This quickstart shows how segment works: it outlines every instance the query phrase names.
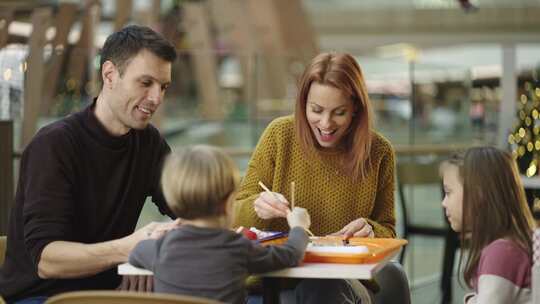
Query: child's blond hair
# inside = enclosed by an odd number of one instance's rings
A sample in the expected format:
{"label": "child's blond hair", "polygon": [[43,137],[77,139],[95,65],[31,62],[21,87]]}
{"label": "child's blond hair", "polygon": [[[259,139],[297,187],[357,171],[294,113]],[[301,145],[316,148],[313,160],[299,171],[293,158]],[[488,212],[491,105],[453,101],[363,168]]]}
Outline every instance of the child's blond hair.
{"label": "child's blond hair", "polygon": [[165,162],[161,180],[163,191],[169,207],[179,217],[187,220],[215,216],[225,215],[226,202],[239,186],[239,171],[232,159],[219,148],[205,145],[197,145],[182,149],[169,155]]}

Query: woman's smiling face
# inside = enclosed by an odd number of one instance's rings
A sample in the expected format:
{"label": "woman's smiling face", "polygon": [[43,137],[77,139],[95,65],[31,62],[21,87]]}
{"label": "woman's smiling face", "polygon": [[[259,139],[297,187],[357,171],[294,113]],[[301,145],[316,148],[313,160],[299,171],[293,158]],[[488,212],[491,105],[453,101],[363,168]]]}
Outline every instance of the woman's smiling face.
{"label": "woman's smiling face", "polygon": [[351,124],[353,118],[354,108],[351,100],[344,95],[342,91],[332,86],[313,82],[310,87],[307,99],[306,110],[306,117],[312,131],[317,141],[321,147],[328,148],[333,148],[339,146],[346,134]]}

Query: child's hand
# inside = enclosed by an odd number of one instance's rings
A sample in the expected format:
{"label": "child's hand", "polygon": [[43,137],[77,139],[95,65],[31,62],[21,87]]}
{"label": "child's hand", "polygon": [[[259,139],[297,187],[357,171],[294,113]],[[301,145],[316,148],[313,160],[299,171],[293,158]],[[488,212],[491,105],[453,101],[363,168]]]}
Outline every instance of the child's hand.
{"label": "child's hand", "polygon": [[297,227],[295,226],[301,227],[305,229],[309,228],[311,223],[310,218],[310,216],[306,209],[299,207],[295,207],[293,210],[287,213],[287,220],[290,227],[290,228]]}

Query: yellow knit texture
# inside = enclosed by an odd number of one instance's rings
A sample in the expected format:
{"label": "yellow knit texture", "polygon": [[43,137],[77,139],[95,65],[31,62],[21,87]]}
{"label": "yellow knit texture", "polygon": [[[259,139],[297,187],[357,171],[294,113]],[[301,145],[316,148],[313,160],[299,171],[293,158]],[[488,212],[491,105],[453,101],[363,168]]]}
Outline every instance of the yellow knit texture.
{"label": "yellow knit texture", "polygon": [[367,172],[366,178],[354,182],[352,178],[341,172],[339,164],[339,155],[322,154],[310,155],[304,153],[295,137],[293,116],[286,116],[275,120],[267,127],[256,146],[235,202],[235,226],[254,227],[269,231],[289,231],[286,219],[261,220],[254,211],[253,203],[263,190],[258,184],[260,180],[273,191],[281,193],[290,201],[290,183],[295,181],[295,206],[306,208],[310,214],[312,223],[310,230],[317,235],[326,235],[338,231],[354,220],[363,217],[373,226],[376,237],[395,237],[394,189],[395,185],[394,175],[395,159],[393,150],[389,142],[380,135],[374,132],[370,156],[371,167]]}

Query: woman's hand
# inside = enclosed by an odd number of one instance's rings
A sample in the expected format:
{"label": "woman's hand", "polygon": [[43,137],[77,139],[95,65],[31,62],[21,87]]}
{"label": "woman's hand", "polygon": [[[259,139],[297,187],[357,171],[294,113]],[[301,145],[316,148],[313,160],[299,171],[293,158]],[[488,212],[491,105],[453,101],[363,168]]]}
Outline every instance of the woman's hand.
{"label": "woman's hand", "polygon": [[373,228],[364,218],[360,218],[351,222],[339,231],[331,234],[332,235],[343,235],[345,240],[351,237],[370,237],[370,238],[374,237],[374,233]]}
{"label": "woman's hand", "polygon": [[289,203],[282,194],[274,192],[269,193],[267,192],[261,192],[259,196],[254,203],[254,210],[258,216],[262,219],[281,218],[279,217],[285,218],[289,209]]}

